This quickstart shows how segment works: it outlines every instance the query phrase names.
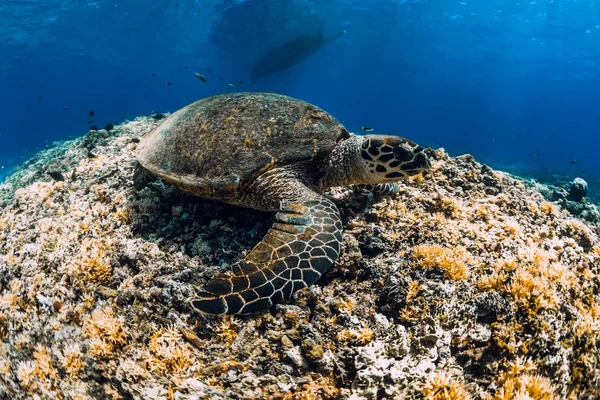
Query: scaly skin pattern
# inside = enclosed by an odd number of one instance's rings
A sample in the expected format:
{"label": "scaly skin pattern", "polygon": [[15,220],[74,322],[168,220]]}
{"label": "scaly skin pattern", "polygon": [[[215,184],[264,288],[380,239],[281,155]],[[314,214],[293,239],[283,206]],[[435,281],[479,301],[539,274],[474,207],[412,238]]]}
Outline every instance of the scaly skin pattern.
{"label": "scaly skin pattern", "polygon": [[197,294],[197,298],[191,301],[192,307],[200,312],[214,314],[250,314],[289,299],[295,291],[310,285],[321,277],[339,256],[342,238],[342,225],[338,209],[330,200],[315,193],[310,200],[300,203],[284,203],[276,216],[276,221],[261,242],[244,259],[233,266],[233,276],[223,275],[211,281]]}

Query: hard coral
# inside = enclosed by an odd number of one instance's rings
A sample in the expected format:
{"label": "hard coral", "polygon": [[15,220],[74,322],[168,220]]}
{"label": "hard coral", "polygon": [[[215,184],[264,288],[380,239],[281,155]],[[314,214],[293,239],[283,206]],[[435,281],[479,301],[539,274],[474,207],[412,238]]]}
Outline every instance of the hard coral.
{"label": "hard coral", "polygon": [[151,370],[157,372],[164,374],[172,373],[177,374],[184,372],[190,366],[192,362],[191,352],[184,340],[180,332],[175,326],[171,325],[165,329],[160,329],[153,334],[148,346],[150,355],[148,360],[148,364]]}
{"label": "hard coral", "polygon": [[75,344],[71,344],[66,346],[65,346],[60,357],[59,357],[63,367],[68,376],[72,378],[77,378],[84,367],[83,361],[81,355],[82,351],[79,345]]}
{"label": "hard coral", "polygon": [[31,393],[49,391],[53,390],[58,381],[59,376],[53,364],[49,350],[45,347],[38,345],[33,354],[34,361],[25,361],[20,363],[17,372],[17,376],[22,386]]}
{"label": "hard coral", "polygon": [[471,400],[472,396],[468,391],[464,382],[460,378],[453,377],[451,373],[444,371],[439,371],[429,378],[429,380],[422,386],[422,393],[425,400]]}
{"label": "hard coral", "polygon": [[550,380],[542,376],[533,373],[536,369],[533,363],[528,359],[518,358],[509,364],[507,370],[500,374],[497,382],[498,386],[498,390],[491,399],[494,400],[506,400],[526,398],[538,400],[558,400],[559,397],[555,394],[555,389]]}
{"label": "hard coral", "polygon": [[469,272],[468,262],[469,258],[468,254],[464,248],[458,247],[451,250],[436,244],[424,244],[413,247],[412,252],[412,256],[415,261],[416,266],[427,268],[436,267],[440,268],[444,271],[447,278],[453,280],[459,280],[464,279],[468,276]]}
{"label": "hard coral", "polygon": [[128,330],[122,317],[116,316],[112,308],[107,307],[95,310],[84,322],[82,329],[82,337],[90,340],[90,346],[89,351],[92,356],[98,358],[111,358],[115,356],[115,351],[127,342],[128,334]]}

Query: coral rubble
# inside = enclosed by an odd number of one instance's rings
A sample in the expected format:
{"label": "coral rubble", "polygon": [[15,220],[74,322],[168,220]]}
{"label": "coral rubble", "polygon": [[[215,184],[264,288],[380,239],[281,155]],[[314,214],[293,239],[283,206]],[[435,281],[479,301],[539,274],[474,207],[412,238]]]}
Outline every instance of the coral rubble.
{"label": "coral rubble", "polygon": [[565,209],[566,199],[548,200],[540,192],[543,188],[482,165],[469,156],[453,158],[436,149],[433,170],[401,184],[399,194],[382,198],[357,188],[338,188],[329,194],[341,210],[345,226],[343,254],[327,274],[313,286],[297,293],[289,302],[258,314],[244,317],[215,317],[192,314],[186,303],[197,288],[248,252],[268,229],[272,215],[191,197],[158,180],[136,191],[133,186],[136,147],[140,137],[160,123],[156,118],[140,118],[106,130],[91,131],[88,135],[43,152],[11,175],[0,188],[0,398],[83,399],[127,398],[146,399],[334,399],[424,398],[429,399],[594,399],[600,397],[600,249],[596,206],[586,204],[587,217],[579,219]]}

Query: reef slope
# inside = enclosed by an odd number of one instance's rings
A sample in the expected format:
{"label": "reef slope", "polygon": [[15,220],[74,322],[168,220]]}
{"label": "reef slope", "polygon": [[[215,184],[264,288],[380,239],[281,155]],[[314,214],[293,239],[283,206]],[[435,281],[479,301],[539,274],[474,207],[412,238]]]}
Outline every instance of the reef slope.
{"label": "reef slope", "polygon": [[597,224],[577,219],[541,195],[536,186],[478,163],[470,156],[451,158],[437,149],[432,172],[402,184],[398,195],[381,199],[355,188],[335,190],[330,193],[342,212],[345,226],[343,254],[325,277],[286,303],[254,316],[222,318],[192,314],[186,303],[198,287],[247,252],[268,229],[272,215],[194,198],[156,180],[137,192],[132,182],[137,141],[160,122],[150,118],[139,118],[108,131],[100,130],[46,151],[19,169],[0,188],[0,399],[88,399],[206,399],[425,398],[429,399],[600,398],[600,301],[600,250]]}

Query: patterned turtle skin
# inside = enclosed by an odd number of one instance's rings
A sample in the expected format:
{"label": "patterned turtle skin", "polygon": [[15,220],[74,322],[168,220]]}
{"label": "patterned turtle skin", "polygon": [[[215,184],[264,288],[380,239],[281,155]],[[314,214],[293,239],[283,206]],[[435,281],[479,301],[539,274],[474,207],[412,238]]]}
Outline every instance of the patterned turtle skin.
{"label": "patterned turtle skin", "polygon": [[333,202],[321,193],[333,186],[364,185],[373,190],[388,193],[397,191],[396,181],[430,168],[430,162],[422,147],[399,136],[366,135],[360,136],[351,134],[333,117],[319,108],[303,101],[274,93],[229,93],[202,99],[175,112],[140,142],[138,149],[138,171],[146,171],[193,195],[264,211],[276,212],[274,224],[264,237],[244,259],[234,264],[231,270],[216,277],[207,283],[190,302],[193,309],[207,314],[251,314],[289,299],[293,293],[316,282],[339,257],[342,239],[342,224],[339,211]]}

